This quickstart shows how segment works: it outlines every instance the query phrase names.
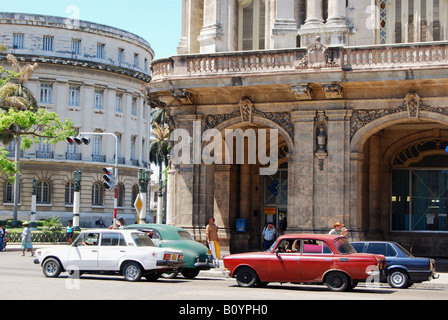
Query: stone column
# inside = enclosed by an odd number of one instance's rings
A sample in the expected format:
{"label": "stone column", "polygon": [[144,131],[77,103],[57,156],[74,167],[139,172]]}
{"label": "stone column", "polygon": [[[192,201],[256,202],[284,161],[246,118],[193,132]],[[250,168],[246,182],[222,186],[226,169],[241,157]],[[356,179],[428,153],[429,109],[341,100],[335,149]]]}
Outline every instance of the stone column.
{"label": "stone column", "polygon": [[240,168],[240,188],[241,192],[240,205],[240,218],[249,219],[250,215],[251,201],[251,165],[247,164],[242,164]]}
{"label": "stone column", "polygon": [[336,25],[345,25],[346,19],[346,0],[329,0],[328,9],[328,17],[327,24]]}
{"label": "stone column", "polygon": [[322,0],[307,0],[307,8],[305,24],[301,27],[298,33],[301,37],[301,47],[307,47],[315,42],[317,37],[323,36],[324,31],[323,26],[324,28],[323,14],[322,16],[323,11]]}
{"label": "stone column", "polygon": [[348,223],[350,228],[350,234],[351,240],[355,240],[363,238],[362,221],[362,172],[364,156],[362,153],[350,153],[350,185],[349,189],[350,195],[350,204],[349,208],[350,214]]}
{"label": "stone column", "polygon": [[375,135],[370,138],[369,178],[369,228],[368,233],[376,235],[380,233],[381,225],[381,158],[380,137],[377,135]]}
{"label": "stone column", "polygon": [[307,3],[307,16],[305,21],[305,25],[315,24],[319,25],[324,23],[322,14],[323,12],[322,0],[308,0]]}
{"label": "stone column", "polygon": [[276,0],[276,15],[272,31],[273,47],[272,49],[288,48],[292,48],[296,47],[296,38],[298,33],[297,24],[294,17],[295,9],[295,0]]}

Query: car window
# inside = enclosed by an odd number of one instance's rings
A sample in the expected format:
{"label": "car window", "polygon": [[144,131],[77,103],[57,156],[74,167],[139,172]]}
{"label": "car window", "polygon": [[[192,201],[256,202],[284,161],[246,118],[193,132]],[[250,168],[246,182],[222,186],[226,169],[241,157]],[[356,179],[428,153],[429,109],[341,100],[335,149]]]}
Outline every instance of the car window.
{"label": "car window", "polygon": [[352,243],[352,245],[357,252],[362,252],[364,245],[364,243]]}
{"label": "car window", "polygon": [[154,244],[148,235],[140,233],[132,233],[131,235],[137,247],[152,247],[156,246]]}
{"label": "car window", "polygon": [[343,254],[347,254],[356,253],[356,251],[348,240],[348,239],[344,237],[345,238],[339,238],[334,241],[334,243],[339,253]]}
{"label": "car window", "polygon": [[77,239],[75,242],[75,246],[94,246],[98,245],[99,241],[99,233],[89,233],[85,232],[87,233],[82,233]]}
{"label": "car window", "polygon": [[277,247],[278,252],[283,253],[300,253],[300,239],[284,239],[282,240],[281,240]]}
{"label": "car window", "polygon": [[411,258],[415,257],[411,254],[411,253],[399,244],[397,243],[394,244],[408,257]]}
{"label": "car window", "polygon": [[181,231],[178,231],[179,236],[183,239],[186,240],[194,240],[192,236],[189,232],[183,230],[179,230]]}
{"label": "car window", "polygon": [[304,240],[303,243],[303,251],[302,249],[303,254],[330,254],[332,253],[326,242],[319,240]]}
{"label": "car window", "polygon": [[125,240],[123,235],[120,233],[103,233],[101,239],[101,246],[126,246]]}
{"label": "car window", "polygon": [[397,255],[397,254],[393,247],[388,243],[370,243],[368,246],[367,253],[378,254],[380,254],[389,257],[393,257]]}
{"label": "car window", "polygon": [[150,239],[155,240],[161,240],[161,236],[159,232],[157,230],[153,229],[142,229],[144,230],[138,229],[141,231],[145,233],[149,236]]}

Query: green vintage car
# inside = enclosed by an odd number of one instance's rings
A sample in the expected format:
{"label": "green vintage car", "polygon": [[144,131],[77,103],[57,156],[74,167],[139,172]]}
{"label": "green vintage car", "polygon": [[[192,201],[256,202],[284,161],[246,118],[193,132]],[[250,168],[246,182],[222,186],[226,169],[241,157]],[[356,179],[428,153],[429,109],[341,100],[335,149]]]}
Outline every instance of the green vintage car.
{"label": "green vintage car", "polygon": [[[204,245],[194,240],[191,234],[186,230],[176,226],[159,224],[135,224],[124,227],[127,229],[136,229],[144,232],[148,234],[156,246],[175,249],[182,250],[184,257],[185,266],[181,272],[184,277],[188,279],[193,279],[199,274],[200,270],[208,270],[213,267],[213,260],[209,249]],[[178,274],[171,274],[172,278]]]}

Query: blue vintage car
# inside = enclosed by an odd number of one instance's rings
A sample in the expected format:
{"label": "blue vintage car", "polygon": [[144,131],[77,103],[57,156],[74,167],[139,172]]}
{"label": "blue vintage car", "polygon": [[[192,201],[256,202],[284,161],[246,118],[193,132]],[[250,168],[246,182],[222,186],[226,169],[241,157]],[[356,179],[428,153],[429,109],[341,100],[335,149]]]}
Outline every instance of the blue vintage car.
{"label": "blue vintage car", "polygon": [[387,272],[381,277],[381,282],[387,283],[394,288],[409,288],[413,284],[437,278],[438,276],[435,270],[435,260],[427,258],[415,257],[399,244],[395,242],[369,241],[358,241],[351,243],[357,252],[362,253],[383,254],[386,259],[386,268]]}

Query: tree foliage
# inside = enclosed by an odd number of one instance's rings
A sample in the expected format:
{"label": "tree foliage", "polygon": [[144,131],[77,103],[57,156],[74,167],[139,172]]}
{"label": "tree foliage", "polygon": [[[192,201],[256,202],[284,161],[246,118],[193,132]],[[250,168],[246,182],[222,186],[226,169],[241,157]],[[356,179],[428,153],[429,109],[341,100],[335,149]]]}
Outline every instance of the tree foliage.
{"label": "tree foliage", "polygon": [[[57,142],[65,140],[68,136],[76,134],[73,128],[73,123],[68,119],[61,121],[58,114],[39,107],[36,99],[28,88],[25,87],[25,83],[30,79],[32,75],[38,68],[38,64],[28,64],[22,67],[13,55],[7,55],[7,60],[13,67],[15,71],[8,70],[1,66],[0,73],[1,77],[0,86],[0,141],[5,145],[12,142],[17,137],[21,136],[21,144],[20,148],[24,150],[28,149],[35,143],[43,142],[56,144]],[[3,146],[0,150],[0,175],[3,171],[10,176],[18,172],[16,163],[8,159],[8,153]]]}

